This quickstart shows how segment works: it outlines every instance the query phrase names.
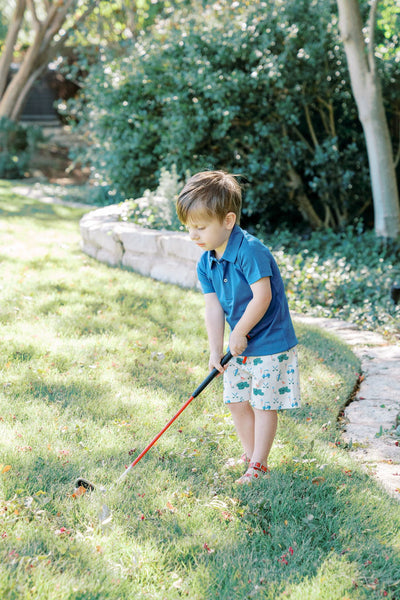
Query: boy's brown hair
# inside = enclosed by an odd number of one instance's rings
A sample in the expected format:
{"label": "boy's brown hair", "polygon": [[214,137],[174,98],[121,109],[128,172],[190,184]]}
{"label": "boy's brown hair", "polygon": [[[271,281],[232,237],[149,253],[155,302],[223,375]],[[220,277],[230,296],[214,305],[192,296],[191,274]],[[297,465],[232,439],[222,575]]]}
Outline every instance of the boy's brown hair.
{"label": "boy's brown hair", "polygon": [[241,204],[242,200],[241,188],[235,176],[223,171],[204,171],[196,174],[189,179],[185,185],[178,198],[176,206],[177,214],[179,219],[183,224],[187,223],[193,213],[202,213],[211,218],[217,217],[221,223],[225,217],[230,211],[236,214],[236,224],[240,221]]}

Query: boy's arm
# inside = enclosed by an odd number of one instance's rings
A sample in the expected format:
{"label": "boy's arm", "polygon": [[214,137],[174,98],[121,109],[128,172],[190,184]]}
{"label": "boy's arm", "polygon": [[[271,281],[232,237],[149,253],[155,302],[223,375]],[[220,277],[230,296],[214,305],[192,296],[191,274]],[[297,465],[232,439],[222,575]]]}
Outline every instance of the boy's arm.
{"label": "boy's arm", "polygon": [[223,350],[225,322],[225,315],[216,293],[208,293],[204,295],[205,301],[205,321],[208,337],[210,352],[209,366],[210,370],[215,368],[222,373],[224,370],[220,363],[222,357],[224,353]]}
{"label": "boy's arm", "polygon": [[231,333],[229,343],[229,348],[233,356],[237,356],[243,353],[247,346],[247,335],[251,330],[261,319],[267,311],[272,299],[272,295],[270,281],[270,277],[265,277],[260,279],[250,286],[253,294],[253,297],[246,307],[245,311]]}

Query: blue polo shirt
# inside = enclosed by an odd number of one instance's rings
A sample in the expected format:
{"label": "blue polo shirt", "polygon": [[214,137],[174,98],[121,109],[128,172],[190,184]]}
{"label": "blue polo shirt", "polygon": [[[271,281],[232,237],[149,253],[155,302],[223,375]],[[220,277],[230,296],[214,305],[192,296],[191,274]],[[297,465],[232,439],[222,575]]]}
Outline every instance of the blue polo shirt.
{"label": "blue polo shirt", "polygon": [[225,313],[227,322],[232,330],[240,319],[253,296],[250,285],[264,277],[270,277],[272,300],[266,313],[249,333],[250,338],[245,352],[246,356],[264,356],[286,351],[296,345],[297,341],[290,315],[282,279],[276,262],[268,248],[259,240],[236,225],[232,231],[222,258],[218,260],[215,256],[214,251],[207,251],[201,257],[197,266],[198,277],[204,294],[215,292]]}

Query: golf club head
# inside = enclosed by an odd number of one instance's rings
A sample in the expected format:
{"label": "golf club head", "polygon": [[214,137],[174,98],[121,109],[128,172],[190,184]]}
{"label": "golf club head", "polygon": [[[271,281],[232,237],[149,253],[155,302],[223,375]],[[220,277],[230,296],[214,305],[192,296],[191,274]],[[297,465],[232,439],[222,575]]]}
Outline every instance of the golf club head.
{"label": "golf club head", "polygon": [[77,489],[81,487],[85,488],[85,490],[89,491],[93,491],[95,488],[94,484],[87,480],[83,478],[78,478],[75,482],[75,488],[77,488]]}

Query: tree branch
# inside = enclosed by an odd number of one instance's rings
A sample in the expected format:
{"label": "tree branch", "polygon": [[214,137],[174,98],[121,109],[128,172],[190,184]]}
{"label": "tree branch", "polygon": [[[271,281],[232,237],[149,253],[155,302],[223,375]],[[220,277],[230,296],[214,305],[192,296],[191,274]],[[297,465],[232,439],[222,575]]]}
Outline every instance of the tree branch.
{"label": "tree branch", "polygon": [[88,7],[74,22],[60,37],[57,42],[51,44],[43,44],[40,52],[37,58],[36,64],[39,66],[46,61],[47,65],[58,53],[61,53],[64,46],[68,38],[74,31],[77,25],[87,17],[99,4],[99,0],[95,0]]}
{"label": "tree branch", "polygon": [[99,4],[99,0],[93,0],[89,5],[83,13],[74,21],[73,25],[66,30],[62,35],[58,41],[53,45],[52,50],[53,57],[64,45],[68,38],[73,32],[78,24],[85,20],[87,16],[89,16],[93,11]]}
{"label": "tree branch", "polygon": [[8,29],[2,53],[0,57],[0,98],[1,98],[6,87],[10,67],[13,58],[15,46],[21,26],[23,21],[26,8],[26,0],[18,0],[15,9],[13,17]]}
{"label": "tree branch", "polygon": [[28,6],[29,9],[32,15],[32,18],[35,25],[35,29],[41,28],[42,24],[42,23],[37,16],[34,0],[27,0]]}
{"label": "tree branch", "polygon": [[299,138],[306,146],[312,155],[314,154],[314,149],[310,143],[296,126],[292,126],[293,130]]}
{"label": "tree branch", "polygon": [[17,101],[14,106],[10,118],[13,120],[17,121],[19,118],[25,103],[28,94],[33,84],[41,75],[47,65],[45,62],[44,64],[34,70],[26,82],[20,93],[19,93]]}
{"label": "tree branch", "polygon": [[304,104],[304,107],[307,124],[310,132],[311,137],[313,141],[315,147],[319,147],[319,144],[312,122],[308,106],[307,104]]}
{"label": "tree branch", "polygon": [[304,190],[303,184],[300,176],[296,171],[292,164],[289,161],[287,174],[288,172],[289,181],[287,185],[292,192],[298,209],[306,221],[310,224],[313,229],[319,229],[323,227],[323,222],[316,212]]}
{"label": "tree branch", "polygon": [[61,8],[56,4],[52,5],[45,22],[45,27],[46,33],[43,42],[44,46],[48,46],[55,35],[59,30],[64,22],[69,9],[77,0],[64,0],[62,8]]}
{"label": "tree branch", "polygon": [[[334,111],[332,102],[328,102],[322,98],[321,97],[317,97],[318,102],[320,103],[327,108],[329,116],[329,127],[325,126],[330,134],[334,137],[336,137],[336,129],[334,115]],[[325,114],[322,120],[326,120]],[[320,112],[321,116],[322,118],[322,112]]]}

